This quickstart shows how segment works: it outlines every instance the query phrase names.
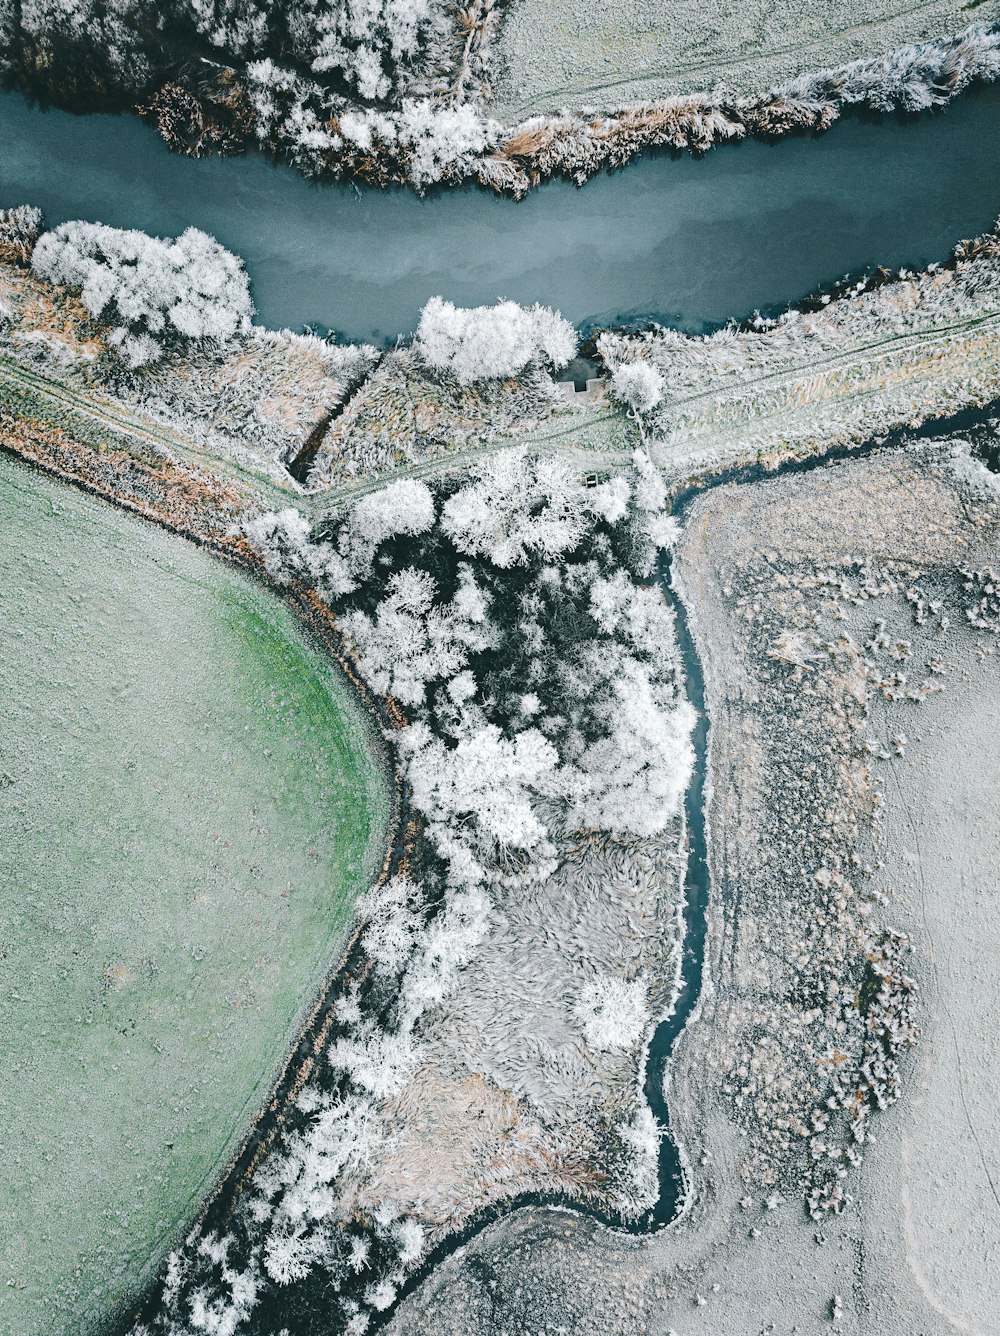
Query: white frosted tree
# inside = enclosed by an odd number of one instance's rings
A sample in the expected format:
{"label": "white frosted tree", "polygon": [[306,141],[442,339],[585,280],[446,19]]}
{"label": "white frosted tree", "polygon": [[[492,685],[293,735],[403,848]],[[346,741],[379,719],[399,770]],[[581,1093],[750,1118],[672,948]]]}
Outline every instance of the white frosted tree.
{"label": "white frosted tree", "polygon": [[575,1010],[588,1044],[594,1049],[607,1050],[632,1048],[638,1043],[646,1028],[649,1018],[646,982],[644,978],[628,980],[605,974],[599,974],[582,988],[576,1002]]}
{"label": "white frosted tree", "polygon": [[414,806],[428,818],[428,834],[449,865],[449,876],[454,884],[473,885],[483,880],[491,866],[516,877],[537,875],[552,853],[548,832],[533,807],[532,794],[545,790],[559,763],[555,747],[536,729],[528,729],[507,738],[496,725],[470,721],[460,730],[456,745],[448,748],[423,722],[409,725],[399,737]]}
{"label": "white frosted tree", "polygon": [[443,509],[442,527],[459,551],[470,556],[484,556],[500,568],[524,564],[531,554],[553,560],[577,545],[587,526],[588,494],[571,468],[556,456],[536,456],[520,448],[492,454],[473,465],[473,480],[449,498]]}
{"label": "white frosted tree", "polygon": [[624,362],[615,369],[611,383],[611,391],[615,398],[638,415],[648,414],[661,403],[665,387],[664,378],[659,370],[646,361],[637,360],[630,362]]}
{"label": "white frosted tree", "polygon": [[346,614],[341,621],[368,680],[380,692],[390,694],[406,705],[422,705],[428,682],[453,677],[463,671],[470,652],[484,649],[491,643],[492,629],[487,616],[487,604],[469,565],[461,568],[457,590],[451,603],[437,602],[437,584],[429,572],[409,567],[390,576],[386,596],[378,605],[372,617],[361,611]]}
{"label": "white frosted tree", "polygon": [[224,341],[248,333],[253,312],[248,279],[241,260],[204,232],[191,227],[174,240],[157,239],[140,232],[74,220],[42,235],[34,248],[31,264],[38,274],[54,282],[79,287],[82,302],[91,315],[111,327],[109,341],[129,367],[135,368],[160,359],[170,346],[205,340]]}
{"label": "white frosted tree", "polygon": [[416,336],[416,345],[425,362],[436,370],[450,372],[463,385],[482,380],[511,377],[522,371],[534,360],[546,360],[557,368],[566,365],[576,353],[577,339],[573,326],[555,311],[538,305],[526,308],[508,300],[493,306],[461,308],[436,295],[423,308]]}
{"label": "white frosted tree", "polygon": [[369,571],[374,553],[381,543],[394,536],[414,536],[426,532],[433,527],[435,520],[435,506],[431,491],[424,482],[403,479],[359,499],[351,509],[340,531],[339,549],[353,572],[359,575]]}

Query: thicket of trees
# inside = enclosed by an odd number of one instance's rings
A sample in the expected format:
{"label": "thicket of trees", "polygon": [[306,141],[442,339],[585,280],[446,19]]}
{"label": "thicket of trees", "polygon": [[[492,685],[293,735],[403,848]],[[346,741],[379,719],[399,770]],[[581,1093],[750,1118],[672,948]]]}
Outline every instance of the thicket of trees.
{"label": "thicket of trees", "polygon": [[433,368],[450,372],[465,386],[479,380],[517,375],[534,360],[545,360],[558,370],[575,357],[578,341],[574,327],[556,311],[538,304],[528,308],[508,300],[489,307],[459,308],[437,295],[431,298],[423,308],[416,336],[416,345],[426,363]]}
{"label": "thicket of trees", "polygon": [[141,232],[74,220],[42,235],[33,248],[32,268],[49,281],[80,287],[82,302],[92,316],[110,326],[109,340],[127,366],[135,368],[160,359],[172,344],[205,340],[224,341],[248,332],[253,311],[248,279],[241,260],[204,232],[191,227],[174,240],[162,240]]}
{"label": "thicket of trees", "polygon": [[351,89],[362,101],[383,102],[408,87],[427,64],[443,61],[453,26],[454,7],[440,0],[171,0],[152,6],[139,0],[1,0],[0,27],[6,40],[4,62],[7,70],[23,69],[43,92],[74,102],[119,104],[150,91],[157,81],[178,73],[199,49],[235,63],[275,58],[336,88]]}
{"label": "thicket of trees", "polygon": [[[316,532],[293,510],[259,516],[245,527],[274,580],[309,584],[330,603],[368,681],[400,702],[408,722],[391,736],[424,834],[406,870],[362,899],[362,946],[372,967],[340,997],[325,1058],[299,1096],[297,1110],[242,1198],[229,1236],[193,1239],[171,1266],[157,1332],[195,1331],[228,1336],[262,1303],[280,1326],[304,1284],[331,1323],[337,1303],[342,1331],[359,1336],[390,1303],[426,1244],[422,1223],[388,1198],[365,1220],[343,1221],[337,1179],[377,1164],[387,1129],[379,1119],[379,1103],[401,1092],[422,1055],[421,1019],[456,987],[487,930],[496,897],[541,893],[565,832],[584,827],[642,836],[662,830],[675,814],[690,773],[692,712],[679,691],[673,617],[652,577],[657,551],[673,538],[660,478],[641,451],[629,468],[587,487],[567,463],[520,449],[482,458],[462,480],[431,487],[415,480],[399,481],[332,515]],[[649,1024],[647,980],[598,974],[582,991],[573,1010],[582,1040],[596,1049],[637,1049]],[[623,1167],[622,1198],[649,1201],[656,1192],[658,1127],[644,1106],[635,1117],[610,1131]]]}

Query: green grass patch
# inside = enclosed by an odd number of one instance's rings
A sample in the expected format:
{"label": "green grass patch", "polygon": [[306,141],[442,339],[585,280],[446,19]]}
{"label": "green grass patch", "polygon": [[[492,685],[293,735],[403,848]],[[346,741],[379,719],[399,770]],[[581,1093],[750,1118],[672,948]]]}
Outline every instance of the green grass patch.
{"label": "green grass patch", "polygon": [[390,797],[365,715],[335,667],[305,640],[282,603],[195,547],[0,458],[0,920],[0,1024],[4,1049],[0,1076],[0,1333],[92,1332],[154,1273],[237,1145],[343,941],[355,898],[379,871],[386,837]]}

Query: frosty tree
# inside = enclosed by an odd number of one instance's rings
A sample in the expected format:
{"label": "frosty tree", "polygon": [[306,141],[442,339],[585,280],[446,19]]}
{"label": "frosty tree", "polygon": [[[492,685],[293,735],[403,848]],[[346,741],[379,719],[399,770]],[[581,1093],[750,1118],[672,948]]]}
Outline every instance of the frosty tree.
{"label": "frosty tree", "polygon": [[622,363],[614,372],[611,387],[614,398],[638,414],[651,412],[661,401],[665,389],[663,375],[645,360]]}
{"label": "frosty tree", "polygon": [[527,309],[509,300],[490,307],[459,308],[441,297],[432,297],[423,308],[417,332],[416,344],[425,362],[434,369],[451,372],[463,386],[485,379],[503,378],[519,374],[533,359],[546,360],[557,368],[566,365],[576,353],[577,339],[572,325],[556,312],[539,304]]}
{"label": "frosty tree", "polygon": [[191,227],[174,240],[152,238],[141,232],[73,220],[43,235],[34,248],[32,266],[41,276],[55,282],[78,286],[85,309],[111,327],[109,341],[129,367],[135,368],[162,358],[169,346],[204,340],[224,341],[248,332],[253,311],[247,276],[241,260],[204,232]]}

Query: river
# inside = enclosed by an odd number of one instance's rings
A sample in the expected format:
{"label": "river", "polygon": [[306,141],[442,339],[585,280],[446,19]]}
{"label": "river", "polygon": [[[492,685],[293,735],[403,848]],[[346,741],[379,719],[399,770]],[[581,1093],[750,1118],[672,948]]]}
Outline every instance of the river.
{"label": "river", "polygon": [[19,94],[0,94],[0,132],[5,140],[0,175],[0,207],[29,201],[42,207],[49,225],[77,217],[171,236],[193,224],[212,233],[247,261],[260,318],[267,326],[319,325],[349,339],[386,343],[412,331],[425,299],[439,293],[467,306],[507,298],[553,305],[578,324],[653,318],[692,333],[762,310],[776,310],[865,265],[919,266],[944,257],[956,240],[989,228],[1000,209],[1000,84],[968,91],[945,110],[907,118],[846,116],[825,135],[719,146],[700,159],[654,155],[578,188],[550,181],[518,203],[473,188],[442,192],[423,199],[406,190],[358,190],[352,185],[316,185],[259,157],[190,160],[170,154],[156,133],[133,116],[79,116],[34,108]]}

